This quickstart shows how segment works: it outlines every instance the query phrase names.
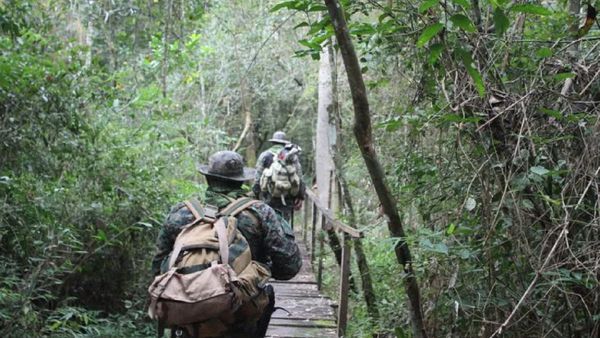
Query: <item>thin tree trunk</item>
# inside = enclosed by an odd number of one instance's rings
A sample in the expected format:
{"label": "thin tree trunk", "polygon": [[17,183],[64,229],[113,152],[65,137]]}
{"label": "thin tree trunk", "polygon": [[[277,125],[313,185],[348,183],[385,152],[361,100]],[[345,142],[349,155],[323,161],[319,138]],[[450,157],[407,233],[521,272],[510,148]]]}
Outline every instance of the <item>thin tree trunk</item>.
{"label": "thin tree trunk", "polygon": [[172,0],[166,0],[165,3],[166,7],[165,14],[165,25],[163,35],[163,54],[162,77],[162,91],[163,97],[167,98],[167,85],[168,65],[169,43],[169,37],[171,17]]}
{"label": "thin tree trunk", "polygon": [[411,254],[405,239],[405,234],[396,205],[396,201],[389,190],[385,178],[385,174],[377,158],[377,154],[373,144],[369,105],[366,90],[357,57],[352,43],[341,7],[337,0],[325,0],[335,31],[337,40],[341,51],[345,66],[352,96],[355,115],[354,133],[370,176],[384,211],[388,219],[388,227],[392,236],[399,239],[398,243],[395,248],[395,253],[398,261],[402,266],[406,275],[404,279],[405,290],[410,303],[410,312],[414,338],[422,338],[427,337],[423,321],[418,284],[413,270]]}
{"label": "thin tree trunk", "polygon": [[240,86],[241,98],[241,106],[240,108],[244,116],[245,124],[248,128],[244,127],[246,131],[246,135],[243,135],[246,141],[245,156],[246,161],[249,166],[254,166],[256,162],[256,148],[254,140],[254,134],[252,117],[251,112],[251,99],[248,90],[247,85],[246,76],[244,75],[241,80]]}

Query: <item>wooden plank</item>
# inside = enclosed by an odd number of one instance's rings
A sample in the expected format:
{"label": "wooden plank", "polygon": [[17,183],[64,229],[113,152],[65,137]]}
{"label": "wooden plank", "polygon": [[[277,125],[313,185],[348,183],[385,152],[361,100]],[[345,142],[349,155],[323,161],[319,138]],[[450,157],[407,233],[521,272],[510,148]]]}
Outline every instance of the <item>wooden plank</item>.
{"label": "wooden plank", "polygon": [[291,314],[288,315],[284,310],[279,310],[274,313],[274,316],[281,318],[287,318],[289,317],[294,318],[317,319],[334,319],[334,312],[331,306],[332,303],[330,299],[322,297],[324,298],[282,298],[276,299],[275,306],[284,308],[286,310]]}
{"label": "wooden plank", "polygon": [[316,319],[300,319],[278,318],[273,318],[270,323],[270,325],[277,326],[303,327],[322,328],[336,328],[336,324],[334,320]]}
{"label": "wooden plank", "polygon": [[316,338],[314,337],[323,338],[328,338],[337,337],[335,332],[335,328],[313,328],[297,327],[277,326],[273,326],[269,328],[267,333],[267,337],[290,338]]}
{"label": "wooden plank", "polygon": [[316,284],[279,283],[280,284],[272,284],[274,288],[276,297],[279,298],[283,298],[292,296],[295,297],[321,297],[317,289]]}
{"label": "wooden plank", "polygon": [[[274,280],[270,281],[275,291],[275,306],[280,307],[288,311],[278,310],[273,313],[266,337],[284,337],[291,338],[314,337],[321,337],[325,338],[336,337],[337,330],[335,312],[332,306],[332,300],[320,294],[316,282],[312,266],[308,258],[306,246],[302,243],[297,243],[304,258],[302,268],[293,279],[285,281]],[[299,232],[297,239],[303,236]]]}

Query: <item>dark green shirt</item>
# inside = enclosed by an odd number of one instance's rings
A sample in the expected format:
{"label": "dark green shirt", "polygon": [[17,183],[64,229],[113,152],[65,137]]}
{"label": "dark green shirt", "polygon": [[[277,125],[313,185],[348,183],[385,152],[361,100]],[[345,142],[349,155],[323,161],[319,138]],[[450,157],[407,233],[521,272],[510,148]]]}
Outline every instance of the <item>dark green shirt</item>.
{"label": "dark green shirt", "polygon": [[[302,259],[291,228],[287,222],[265,203],[259,202],[236,216],[238,228],[246,239],[250,247],[253,259],[267,265],[271,270],[273,278],[277,279],[286,280],[295,276],[302,266]],[[194,217],[182,201],[175,205],[171,210],[158,236],[156,244],[157,252],[152,263],[152,271],[154,275],[159,274],[163,264],[172,250],[175,239],[183,226],[193,221]],[[228,205],[231,199],[236,199],[245,195],[244,190],[228,191],[223,191],[217,188],[209,187],[206,193],[206,197],[202,203],[214,205],[221,209]]]}

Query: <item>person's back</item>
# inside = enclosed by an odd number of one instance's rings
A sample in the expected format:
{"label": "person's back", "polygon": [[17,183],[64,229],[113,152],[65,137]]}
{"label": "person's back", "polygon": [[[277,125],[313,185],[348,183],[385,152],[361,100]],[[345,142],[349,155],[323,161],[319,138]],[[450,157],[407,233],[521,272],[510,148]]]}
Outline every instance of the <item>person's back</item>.
{"label": "person's back", "polygon": [[[289,279],[296,275],[303,263],[291,229],[287,223],[280,218],[272,208],[260,201],[253,201],[250,206],[235,216],[237,220],[236,225],[246,240],[252,254],[252,259],[266,265],[275,279]],[[208,166],[201,166],[200,171],[206,176],[209,186],[202,204],[214,206],[221,211],[233,201],[246,195],[241,188],[242,182],[252,177],[248,172],[237,176],[221,174],[226,170],[219,170],[219,165],[211,162],[241,162],[241,156],[232,152],[219,152],[212,156]],[[155,275],[165,271],[168,257],[172,250],[175,239],[180,232],[183,226],[193,221],[194,217],[193,212],[183,203],[178,203],[170,212],[157,240],[157,253],[153,261],[152,268]],[[269,305],[258,320],[250,322],[244,320],[242,313],[237,316],[235,324],[230,326],[226,337],[263,337],[273,308],[273,292],[271,286],[265,286],[262,291],[271,299]],[[230,246],[229,252],[238,252],[245,248]],[[249,336],[248,332],[256,332]]]}
{"label": "person's back", "polygon": [[[292,151],[297,151],[300,149],[287,140],[285,133],[277,130],[269,141],[274,143],[269,149],[261,153],[257,161],[254,187],[252,189],[256,197],[264,201],[279,212],[283,216],[286,221],[291,222],[293,215],[293,210],[299,208],[304,198],[305,185],[302,179],[302,170],[297,153],[292,155],[289,163],[275,163],[284,160],[278,159],[278,155],[285,153],[288,148]],[[264,182],[274,180],[270,177],[265,179],[265,174],[272,167],[274,163],[283,168],[285,173],[293,171],[293,177],[298,181],[296,186],[292,181],[293,191],[284,191],[282,196],[272,196],[272,193],[265,186]],[[277,173],[268,172],[275,177]]]}

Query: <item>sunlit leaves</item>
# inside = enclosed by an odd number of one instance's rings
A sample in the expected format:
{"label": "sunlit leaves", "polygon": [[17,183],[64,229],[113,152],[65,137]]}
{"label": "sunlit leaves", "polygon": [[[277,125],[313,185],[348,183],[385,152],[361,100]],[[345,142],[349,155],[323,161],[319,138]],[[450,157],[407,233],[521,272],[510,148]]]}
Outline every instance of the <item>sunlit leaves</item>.
{"label": "sunlit leaves", "polygon": [[419,37],[417,41],[417,45],[418,47],[422,47],[440,32],[444,27],[444,25],[440,23],[437,23],[430,26],[426,27]]}

